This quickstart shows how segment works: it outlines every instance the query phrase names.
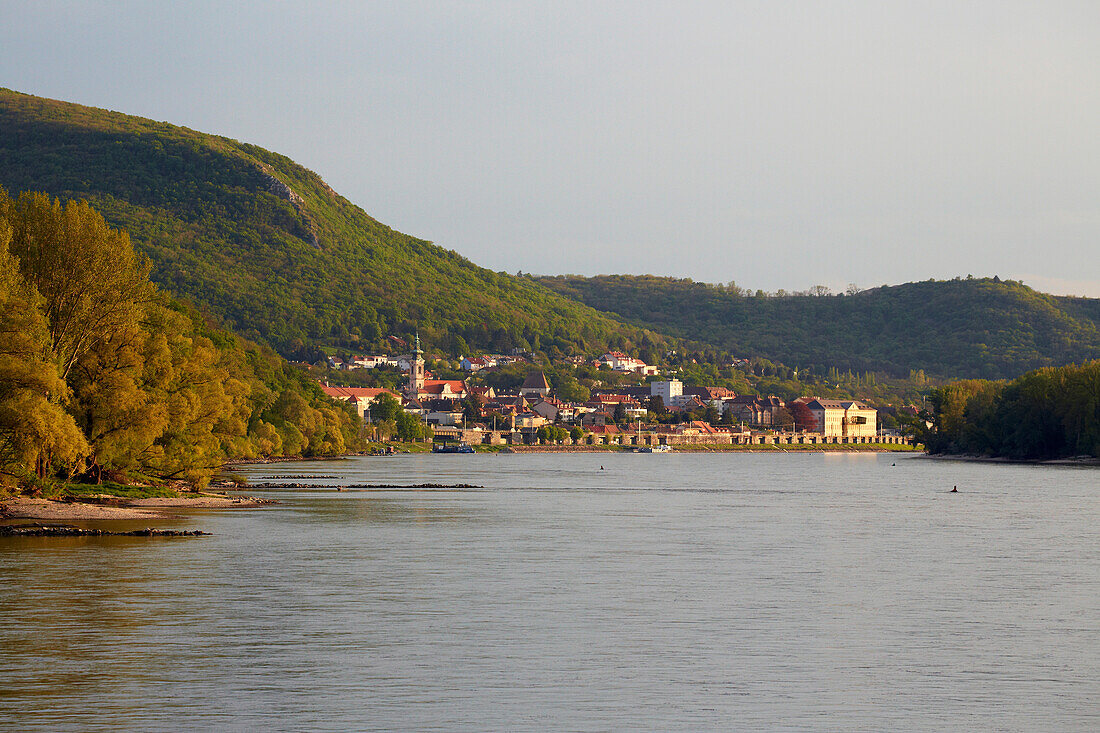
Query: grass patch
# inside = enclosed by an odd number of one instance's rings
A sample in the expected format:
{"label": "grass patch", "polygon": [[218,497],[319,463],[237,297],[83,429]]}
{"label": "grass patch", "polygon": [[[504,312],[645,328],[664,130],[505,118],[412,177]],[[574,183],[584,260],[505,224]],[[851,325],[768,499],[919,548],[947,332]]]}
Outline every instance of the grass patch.
{"label": "grass patch", "polygon": [[107,495],[122,498],[135,499],[165,497],[178,497],[180,492],[167,486],[136,486],[110,482],[104,482],[98,485],[93,484],[73,483],[63,484],[58,493],[58,497],[70,497],[77,498],[98,495]]}

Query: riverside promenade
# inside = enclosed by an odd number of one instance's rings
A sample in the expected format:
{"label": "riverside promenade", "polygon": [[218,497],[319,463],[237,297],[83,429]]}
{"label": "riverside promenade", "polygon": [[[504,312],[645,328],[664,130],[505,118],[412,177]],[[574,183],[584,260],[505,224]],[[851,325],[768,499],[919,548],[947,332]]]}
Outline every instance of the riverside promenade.
{"label": "riverside promenade", "polygon": [[[604,432],[588,432],[579,441],[565,440],[564,446],[582,448],[589,446],[649,447],[661,445],[691,447],[715,446],[792,445],[816,445],[827,446],[848,445],[857,446],[866,445],[905,446],[914,444],[911,438],[893,435],[831,436],[811,432],[733,431],[717,429],[711,432],[688,430],[680,432],[651,430]],[[465,442],[471,445],[491,445],[530,446],[538,443],[533,429],[491,431],[480,429],[464,429],[457,427],[440,427],[435,429],[435,435]]]}

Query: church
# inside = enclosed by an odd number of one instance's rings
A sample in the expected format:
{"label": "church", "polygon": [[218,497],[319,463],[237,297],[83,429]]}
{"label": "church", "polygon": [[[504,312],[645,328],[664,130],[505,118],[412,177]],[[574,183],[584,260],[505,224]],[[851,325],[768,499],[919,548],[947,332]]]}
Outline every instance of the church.
{"label": "church", "polygon": [[468,393],[464,380],[444,380],[426,379],[426,374],[422,347],[417,333],[415,344],[415,349],[410,362],[409,380],[405,390],[405,397],[410,401],[419,401],[427,399],[465,399]]}

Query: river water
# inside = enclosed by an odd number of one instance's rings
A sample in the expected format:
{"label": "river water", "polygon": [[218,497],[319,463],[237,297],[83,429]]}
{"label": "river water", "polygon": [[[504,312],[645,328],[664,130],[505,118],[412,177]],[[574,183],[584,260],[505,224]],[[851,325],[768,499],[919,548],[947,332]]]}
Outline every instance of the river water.
{"label": "river water", "polygon": [[738,454],[410,455],[242,468],[254,482],[320,474],[313,484],[461,482],[485,487],[465,490],[305,490],[254,492],[280,499],[280,505],[249,510],[195,512],[160,525],[209,530],[202,538],[0,538],[0,729],[9,730],[820,730],[1100,730],[1100,469],[938,461],[900,454]]}

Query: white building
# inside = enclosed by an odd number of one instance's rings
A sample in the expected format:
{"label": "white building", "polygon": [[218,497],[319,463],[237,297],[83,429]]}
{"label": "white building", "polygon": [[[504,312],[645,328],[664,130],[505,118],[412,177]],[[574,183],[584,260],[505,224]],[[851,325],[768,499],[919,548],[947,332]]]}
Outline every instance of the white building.
{"label": "white building", "polygon": [[674,406],[675,400],[683,395],[683,383],[677,379],[672,379],[665,381],[657,381],[650,383],[650,392],[651,396],[660,396],[665,406]]}
{"label": "white building", "polygon": [[629,356],[620,351],[613,351],[602,355],[597,360],[598,365],[605,365],[616,371],[621,371],[641,373],[645,373],[647,369],[654,369],[646,365],[644,361]]}
{"label": "white building", "polygon": [[365,355],[355,357],[352,363],[358,368],[364,368],[371,369],[383,366],[397,366],[397,360],[391,357],[383,355]]}

